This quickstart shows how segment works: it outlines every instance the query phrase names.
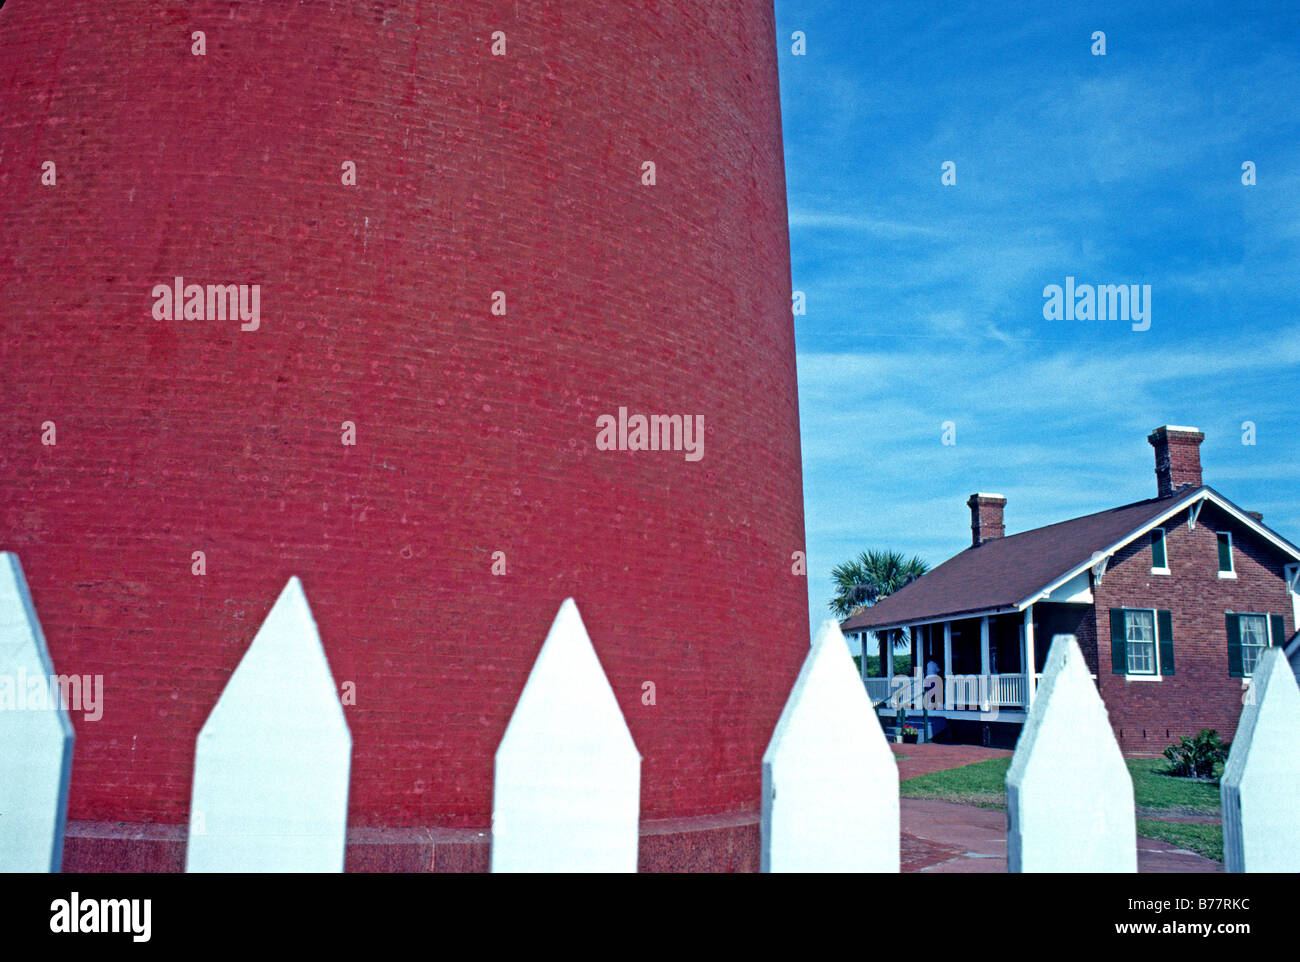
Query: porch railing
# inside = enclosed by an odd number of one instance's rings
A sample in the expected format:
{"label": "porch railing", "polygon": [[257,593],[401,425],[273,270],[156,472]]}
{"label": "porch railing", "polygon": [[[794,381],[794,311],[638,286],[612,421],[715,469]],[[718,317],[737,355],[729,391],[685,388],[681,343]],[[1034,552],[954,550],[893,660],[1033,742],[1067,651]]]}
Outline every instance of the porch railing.
{"label": "porch railing", "polygon": [[[943,678],[943,704],[937,707],[944,710],[959,710],[986,711],[992,708],[1007,708],[1024,709],[1028,704],[1026,675],[1018,674],[956,675]],[[892,703],[895,693],[900,693],[909,704],[918,706],[924,686],[913,676],[904,676],[903,682],[881,677],[870,677],[865,680],[867,693],[873,703]]]}

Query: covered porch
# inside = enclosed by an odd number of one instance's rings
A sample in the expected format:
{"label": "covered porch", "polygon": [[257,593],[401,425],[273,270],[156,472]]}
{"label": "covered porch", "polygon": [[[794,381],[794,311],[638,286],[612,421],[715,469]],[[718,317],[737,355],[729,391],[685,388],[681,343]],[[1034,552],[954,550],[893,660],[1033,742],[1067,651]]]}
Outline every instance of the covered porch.
{"label": "covered porch", "polygon": [[[1056,634],[1072,634],[1078,637],[1095,674],[1095,618],[1091,603],[1038,602],[1020,610],[979,613],[861,631],[863,680],[872,702],[882,714],[894,714],[900,702],[914,713],[926,710],[933,715],[988,721],[1023,721],[1034,700],[1050,639]],[[912,670],[907,674],[895,674],[896,654],[902,655],[905,647]],[[867,652],[873,646],[878,653],[876,672],[870,673]]]}

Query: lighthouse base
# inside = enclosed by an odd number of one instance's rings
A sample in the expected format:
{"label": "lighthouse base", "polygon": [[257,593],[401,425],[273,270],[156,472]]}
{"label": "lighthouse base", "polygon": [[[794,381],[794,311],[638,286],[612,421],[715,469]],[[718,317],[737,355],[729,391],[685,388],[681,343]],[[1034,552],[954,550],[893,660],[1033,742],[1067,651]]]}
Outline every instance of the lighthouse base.
{"label": "lighthouse base", "polygon": [[[638,869],[642,872],[757,872],[760,864],[760,829],[757,811],[724,815],[644,821],[640,827]],[[490,829],[421,828],[349,828],[344,871],[361,873],[488,872],[490,863]],[[187,825],[94,821],[70,821],[66,827],[62,871],[67,872],[108,873],[179,873],[184,871]]]}

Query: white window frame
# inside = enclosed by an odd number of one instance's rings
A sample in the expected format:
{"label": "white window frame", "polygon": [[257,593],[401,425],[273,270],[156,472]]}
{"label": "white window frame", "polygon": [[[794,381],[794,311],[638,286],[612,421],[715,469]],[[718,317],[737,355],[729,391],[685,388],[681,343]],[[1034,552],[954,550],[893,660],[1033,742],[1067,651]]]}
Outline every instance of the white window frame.
{"label": "white window frame", "polygon": [[1219,563],[1218,554],[1218,539],[1226,536],[1228,549],[1229,570],[1225,571],[1221,569],[1217,572],[1220,579],[1237,579],[1237,574],[1235,568],[1235,559],[1233,549],[1233,539],[1231,531],[1216,531],[1216,569]]}
{"label": "white window frame", "polygon": [[[1171,571],[1169,567],[1169,552],[1166,529],[1163,527],[1157,527],[1152,529],[1152,534],[1154,539],[1154,533],[1158,531],[1160,534],[1160,539],[1165,558],[1165,565],[1161,567],[1154,566],[1154,556],[1151,570],[1151,574],[1170,575]],[[1154,550],[1154,541],[1151,548]]]}
{"label": "white window frame", "polygon": [[[1272,619],[1269,613],[1250,612],[1244,613],[1237,613],[1239,627],[1238,632],[1239,640],[1242,651],[1242,671],[1243,679],[1253,678],[1254,668],[1258,667],[1259,660],[1263,655],[1274,643],[1271,636],[1272,624]],[[1258,646],[1246,646],[1242,640],[1245,634],[1241,631],[1241,622],[1242,618],[1259,618],[1263,620],[1264,626],[1264,645],[1259,649],[1260,653],[1250,671],[1246,670],[1245,648],[1249,647],[1254,648]]]}
{"label": "white window frame", "polygon": [[[1124,608],[1125,620],[1125,662],[1126,670],[1125,677],[1126,681],[1161,681],[1163,677],[1161,673],[1159,654],[1160,643],[1158,610],[1154,609],[1138,608]],[[1153,672],[1132,672],[1128,670],[1129,663],[1128,638],[1128,613],[1149,612],[1151,616],[1152,634],[1152,652]]]}

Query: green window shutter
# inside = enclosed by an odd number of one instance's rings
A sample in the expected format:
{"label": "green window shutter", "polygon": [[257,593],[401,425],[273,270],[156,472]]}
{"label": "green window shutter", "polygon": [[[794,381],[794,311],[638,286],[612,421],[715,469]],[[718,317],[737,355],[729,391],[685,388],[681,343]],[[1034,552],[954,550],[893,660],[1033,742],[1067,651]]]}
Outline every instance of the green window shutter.
{"label": "green window shutter", "polygon": [[1157,568],[1167,568],[1167,561],[1165,541],[1165,535],[1163,529],[1155,529],[1152,533],[1151,537],[1152,541],[1152,567]]}
{"label": "green window shutter", "polygon": [[1227,534],[1221,533],[1218,536],[1218,561],[1219,571],[1225,572],[1229,572],[1233,570],[1231,555],[1230,540]]}
{"label": "green window shutter", "polygon": [[1167,610],[1158,610],[1157,615],[1158,639],[1161,675],[1175,675],[1174,644],[1172,626],[1171,612]]}
{"label": "green window shutter", "polygon": [[1233,677],[1244,677],[1240,636],[1239,615],[1228,613],[1226,617],[1226,625],[1228,650],[1229,674]]}
{"label": "green window shutter", "polygon": [[1124,609],[1120,608],[1111,608],[1110,615],[1112,662],[1112,672],[1118,674],[1127,674],[1127,646]]}
{"label": "green window shutter", "polygon": [[1275,614],[1270,616],[1271,626],[1271,644],[1274,646],[1280,646],[1284,644],[1285,640],[1285,625],[1284,616]]}

